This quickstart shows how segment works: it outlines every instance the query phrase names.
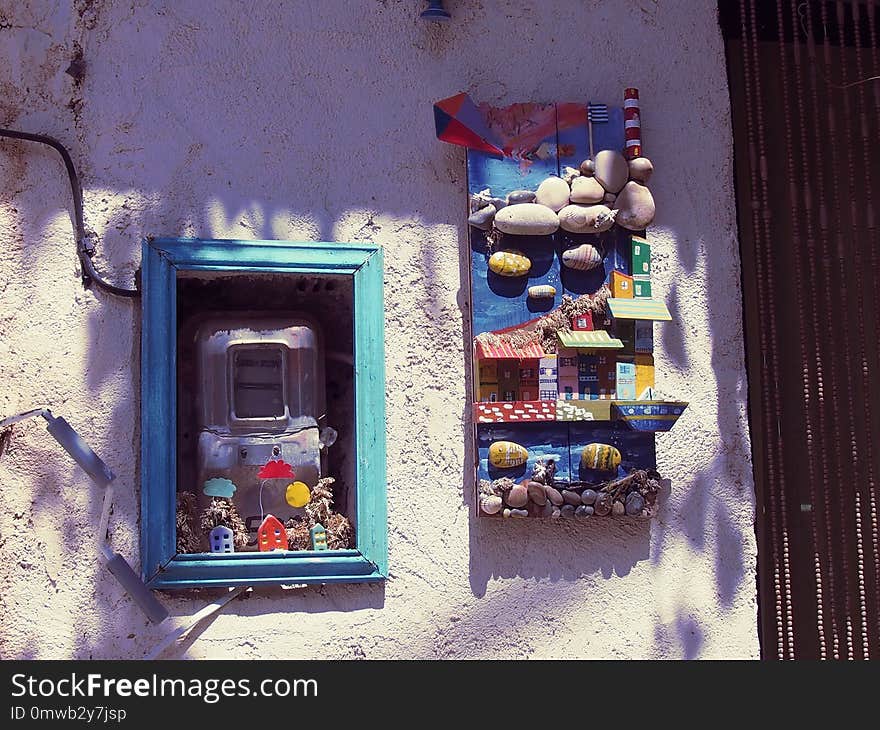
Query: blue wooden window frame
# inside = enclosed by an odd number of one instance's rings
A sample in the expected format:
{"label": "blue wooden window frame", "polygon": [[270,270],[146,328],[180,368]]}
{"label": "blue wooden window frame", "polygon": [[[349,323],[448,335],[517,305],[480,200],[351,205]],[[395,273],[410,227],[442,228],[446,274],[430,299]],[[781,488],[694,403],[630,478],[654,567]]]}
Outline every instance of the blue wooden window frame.
{"label": "blue wooden window frame", "polygon": [[[381,247],[366,244],[186,239],[145,239],[142,246],[141,427],[141,574],[152,589],[167,589],[272,584],[382,581],[388,575],[385,454],[383,262]],[[176,425],[177,274],[184,271],[262,272],[347,275],[353,278],[356,483],[356,549],[346,550],[216,554],[177,554],[176,549],[177,438]]]}

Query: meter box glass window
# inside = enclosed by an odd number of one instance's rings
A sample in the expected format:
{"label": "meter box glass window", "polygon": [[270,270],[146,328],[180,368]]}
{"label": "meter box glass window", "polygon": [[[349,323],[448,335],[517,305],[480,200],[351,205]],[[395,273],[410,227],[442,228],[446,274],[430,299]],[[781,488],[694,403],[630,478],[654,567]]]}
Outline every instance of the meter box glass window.
{"label": "meter box glass window", "polygon": [[152,239],[144,242],[143,266],[141,543],[144,578],[154,588],[382,580],[387,572],[384,418],[384,372],[381,249],[371,245]]}

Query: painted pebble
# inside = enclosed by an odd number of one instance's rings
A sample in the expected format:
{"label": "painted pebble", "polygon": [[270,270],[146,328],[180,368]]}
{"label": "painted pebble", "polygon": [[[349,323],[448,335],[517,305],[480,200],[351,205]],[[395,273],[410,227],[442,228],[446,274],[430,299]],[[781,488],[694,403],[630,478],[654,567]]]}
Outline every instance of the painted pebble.
{"label": "painted pebble", "polygon": [[558,216],[560,226],[563,230],[573,233],[600,233],[610,229],[614,221],[611,209],[602,204],[592,205],[571,204],[562,209]]}
{"label": "painted pebble", "polygon": [[622,154],[613,150],[602,150],[596,154],[594,163],[595,167],[595,177],[607,192],[618,193],[624,186],[629,178],[629,168],[626,160]]}
{"label": "painted pebble", "polygon": [[575,248],[564,251],[562,257],[563,264],[571,269],[580,270],[590,270],[595,268],[602,263],[602,257],[599,251],[593,246],[589,244],[582,244]]}
{"label": "painted pebble", "polygon": [[562,517],[568,518],[573,517],[575,511],[575,507],[570,504],[566,504],[561,507],[561,513]]}
{"label": "painted pebble", "polygon": [[488,455],[489,463],[496,468],[511,468],[520,466],[526,463],[528,456],[528,451],[522,446],[513,442],[505,441],[496,441],[491,444],[489,448]]}
{"label": "painted pebble", "polygon": [[[494,220],[494,226],[505,234],[536,236],[553,234],[559,227],[559,218],[554,209],[547,206],[530,203],[509,205],[496,213]],[[560,179],[555,178],[567,189],[567,185]]]}
{"label": "painted pebble", "polygon": [[585,505],[593,505],[596,501],[598,494],[595,490],[591,489],[585,489],[581,494],[581,502]]}
{"label": "painted pebble", "polygon": [[492,495],[490,496],[483,496],[480,500],[480,506],[483,512],[487,514],[497,514],[503,508],[503,501],[501,497]]}
{"label": "painted pebble", "polygon": [[516,508],[522,508],[528,503],[529,497],[526,487],[522,485],[517,485],[511,488],[506,497],[506,501],[509,506]]}
{"label": "painted pebble", "polygon": [[615,471],[621,463],[621,453],[614,447],[606,444],[596,443],[590,443],[584,447],[581,456],[581,467],[604,471]]}
{"label": "painted pebble", "polygon": [[614,501],[612,505],[612,515],[617,516],[621,516],[625,514],[625,507],[623,503],[619,501]]}
{"label": "painted pebble", "polygon": [[507,202],[509,205],[518,204],[533,203],[536,198],[536,193],[528,190],[515,190],[507,195]]}
{"label": "painted pebble", "polygon": [[634,516],[640,515],[645,507],[645,499],[639,492],[632,492],[627,496],[625,506],[627,515]]}
{"label": "painted pebble", "polygon": [[536,285],[528,288],[528,296],[534,298],[553,298],[556,294],[556,289],[551,285]]}
{"label": "painted pebble", "polygon": [[589,176],[579,177],[572,179],[570,199],[572,203],[577,203],[592,204],[601,202],[606,193],[604,189],[595,177]]}
{"label": "painted pebble", "polygon": [[575,517],[582,518],[586,518],[592,514],[592,507],[589,508],[583,505],[580,505],[575,510]]}
{"label": "painted pebble", "polygon": [[629,175],[630,179],[645,184],[647,184],[653,172],[653,165],[648,158],[640,157],[629,161],[628,165],[629,169]]}
{"label": "painted pebble", "polygon": [[468,224],[481,230],[489,230],[492,226],[493,220],[496,214],[496,208],[492,205],[488,205],[470,214],[468,220]]}
{"label": "painted pebble", "polygon": [[499,276],[514,277],[525,275],[531,267],[531,261],[519,251],[498,251],[491,255],[488,262],[489,269]]}
{"label": "painted pebble", "polygon": [[655,202],[649,188],[637,182],[629,181],[624,187],[615,201],[615,206],[617,211],[616,222],[625,229],[639,231],[644,229],[653,222],[656,212]]}
{"label": "painted pebble", "polygon": [[536,202],[550,208],[554,211],[559,211],[569,203],[570,189],[567,183],[561,177],[549,177],[540,184],[536,192]]}
{"label": "painted pebble", "polygon": [[576,506],[581,506],[581,501],[580,496],[576,492],[568,490],[562,490],[562,496],[565,503]]}
{"label": "painted pebble", "polygon": [[543,507],[548,501],[544,486],[536,482],[529,482],[527,486],[527,491],[529,499],[536,504]]}
{"label": "painted pebble", "polygon": [[604,493],[599,495],[594,506],[595,514],[599,516],[606,516],[612,511],[612,498],[610,494]]}
{"label": "painted pebble", "polygon": [[552,486],[545,485],[544,488],[547,498],[553,505],[558,506],[562,505],[564,503],[564,499],[561,493]]}

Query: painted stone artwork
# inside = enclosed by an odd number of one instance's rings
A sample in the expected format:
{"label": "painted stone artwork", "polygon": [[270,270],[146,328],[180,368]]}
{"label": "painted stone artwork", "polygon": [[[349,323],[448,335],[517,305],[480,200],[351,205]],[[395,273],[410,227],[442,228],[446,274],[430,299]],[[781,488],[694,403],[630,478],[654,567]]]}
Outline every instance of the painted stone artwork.
{"label": "painted stone artwork", "polygon": [[[511,520],[524,517],[585,522],[597,519],[641,519],[655,516],[662,479],[656,471],[656,433],[672,428],[688,404],[661,396],[662,365],[653,358],[653,323],[672,318],[651,276],[651,247],[646,232],[658,213],[651,189],[653,165],[643,154],[639,91],[625,88],[620,107],[597,102],[523,103],[501,108],[475,103],[484,125],[471,124],[481,130],[467,150],[468,241],[471,330],[474,336],[472,413],[478,486],[474,505],[479,515]],[[479,149],[490,139],[493,151]]]}
{"label": "painted stone artwork", "polygon": [[525,275],[531,267],[531,263],[529,259],[519,251],[500,251],[493,254],[489,259],[488,265],[490,270],[500,276],[513,277],[517,277]]}
{"label": "painted stone artwork", "polygon": [[503,441],[499,441],[492,444],[489,449],[489,461],[492,466],[501,469],[516,467],[520,466],[526,463],[528,456],[528,451],[522,446],[513,442]]}
{"label": "painted stone artwork", "polygon": [[614,447],[606,444],[596,443],[591,443],[586,446],[581,455],[581,464],[588,468],[600,471],[615,471],[621,462],[621,453]]}

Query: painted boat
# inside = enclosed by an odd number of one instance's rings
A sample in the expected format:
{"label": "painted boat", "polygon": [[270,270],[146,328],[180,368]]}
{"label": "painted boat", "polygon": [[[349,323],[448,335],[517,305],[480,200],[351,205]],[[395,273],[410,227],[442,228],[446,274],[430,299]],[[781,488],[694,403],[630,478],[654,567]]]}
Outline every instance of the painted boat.
{"label": "painted boat", "polygon": [[643,401],[612,401],[616,420],[624,421],[631,430],[646,432],[662,432],[669,431],[687,407],[688,402],[671,401],[645,400]]}

